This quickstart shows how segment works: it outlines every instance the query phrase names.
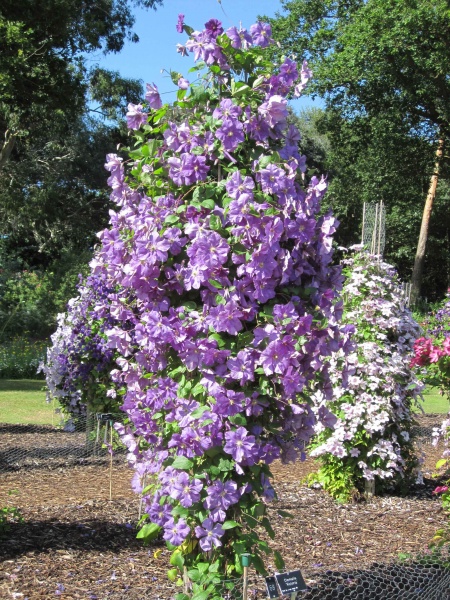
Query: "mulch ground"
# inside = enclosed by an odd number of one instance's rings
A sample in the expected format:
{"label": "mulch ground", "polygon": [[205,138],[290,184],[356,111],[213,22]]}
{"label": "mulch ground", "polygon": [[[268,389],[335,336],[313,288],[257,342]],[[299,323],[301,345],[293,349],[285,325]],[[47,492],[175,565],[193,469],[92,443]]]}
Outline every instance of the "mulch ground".
{"label": "mulch ground", "polygon": [[[43,467],[0,473],[0,506],[18,507],[24,519],[24,524],[11,524],[11,529],[0,541],[0,599],[31,600],[49,598],[104,600],[169,600],[177,590],[166,578],[169,553],[162,544],[145,547],[135,538],[139,509],[139,500],[130,489],[131,471],[120,461],[114,463],[110,500],[109,463],[105,461],[94,464],[82,464],[50,469]],[[437,482],[432,476],[434,466],[440,454],[440,449],[425,445],[426,457],[423,467],[425,485],[414,489],[406,496],[386,496],[343,506],[335,503],[321,489],[310,489],[300,481],[317,467],[313,461],[287,466],[276,464],[273,469],[279,500],[270,507],[276,536],[273,547],[281,551],[289,569],[300,569],[307,583],[315,582],[322,572],[367,569],[374,563],[383,564],[395,561],[400,554],[414,554],[425,551],[435,531],[445,523],[445,516],[432,492]],[[252,572],[250,583],[250,599],[265,598],[263,580]],[[293,514],[293,519],[280,518],[277,513],[280,508]],[[431,427],[433,419],[428,416],[422,418],[421,426]],[[275,567],[269,558],[267,567],[273,572]]]}

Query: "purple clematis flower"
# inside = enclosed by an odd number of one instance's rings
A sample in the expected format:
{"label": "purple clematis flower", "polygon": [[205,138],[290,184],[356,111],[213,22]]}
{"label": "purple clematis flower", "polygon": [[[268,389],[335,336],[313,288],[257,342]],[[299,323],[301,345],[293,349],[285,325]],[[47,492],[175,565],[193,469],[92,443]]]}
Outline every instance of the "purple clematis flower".
{"label": "purple clematis flower", "polygon": [[189,88],[190,82],[186,79],[182,77],[180,77],[177,84],[180,89],[184,89],[185,90]]}
{"label": "purple clematis flower", "polygon": [[195,534],[199,540],[199,544],[203,551],[209,551],[213,549],[213,547],[218,547],[222,545],[222,544],[219,538],[223,536],[225,532],[221,525],[216,523],[211,519],[207,518],[202,522],[202,526],[197,526],[195,529]]}
{"label": "purple clematis flower", "polygon": [[258,22],[250,27],[250,31],[254,45],[259,46],[263,48],[268,46],[271,42],[271,26],[266,23]]}
{"label": "purple clematis flower", "polygon": [[184,21],[185,14],[178,14],[178,20],[176,25],[176,29],[178,33],[183,33]]}
{"label": "purple clematis flower", "polygon": [[210,268],[218,267],[224,264],[227,259],[229,251],[229,246],[226,240],[217,233],[213,231],[205,232],[196,237],[191,246],[187,248],[187,253],[191,260],[191,265],[201,265]]}
{"label": "purple clematis flower", "polygon": [[252,458],[254,447],[255,449],[255,438],[253,435],[249,435],[247,430],[243,427],[240,427],[236,430],[225,433],[225,437],[226,443],[224,447],[224,451],[231,455],[237,463],[242,463],[244,460]]}
{"label": "purple clematis flower", "polygon": [[162,107],[162,102],[158,90],[157,86],[153,83],[154,84],[150,84],[146,83],[146,90],[145,98],[151,108],[158,109]]}
{"label": "purple clematis flower", "polygon": [[236,49],[241,48],[245,49],[249,48],[252,44],[252,37],[246,29],[241,28],[238,30],[234,25],[225,32],[231,41],[231,46]]}
{"label": "purple clematis flower", "polygon": [[206,23],[205,24],[205,30],[211,37],[215,38],[223,33],[223,29],[222,24],[219,20],[215,19],[211,19]]}
{"label": "purple clematis flower", "polygon": [[128,107],[128,112],[126,113],[127,125],[129,129],[135,130],[139,129],[141,125],[147,122],[148,114],[143,112],[143,108],[141,104],[135,105],[129,102]]}
{"label": "purple clematis flower", "polygon": [[287,105],[287,99],[279,95],[273,95],[258,108],[258,112],[263,116],[271,127],[275,127],[278,124],[284,125],[288,116]]}
{"label": "purple clematis flower", "polygon": [[216,136],[222,143],[223,148],[227,151],[232,151],[236,149],[240,143],[244,141],[243,125],[239,121],[230,119],[224,119],[222,124],[216,131]]}
{"label": "purple clematis flower", "polygon": [[164,525],[164,531],[163,538],[170,543],[175,546],[181,545],[189,534],[190,533],[190,529],[185,520],[181,518],[176,523],[173,518],[169,518]]}
{"label": "purple clematis flower", "polygon": [[170,492],[171,497],[180,501],[180,504],[187,509],[200,499],[200,494],[203,487],[201,480],[197,479],[190,480],[189,474],[181,472],[178,476]]}

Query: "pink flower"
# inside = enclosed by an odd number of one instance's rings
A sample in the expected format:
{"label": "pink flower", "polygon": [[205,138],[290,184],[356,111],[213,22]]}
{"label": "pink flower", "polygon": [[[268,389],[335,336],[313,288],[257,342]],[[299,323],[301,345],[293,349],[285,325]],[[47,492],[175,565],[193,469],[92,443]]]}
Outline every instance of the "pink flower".
{"label": "pink flower", "polygon": [[450,336],[447,336],[444,341],[443,346],[443,351],[448,355],[450,355]]}
{"label": "pink flower", "polygon": [[430,352],[429,357],[430,363],[434,363],[438,362],[441,357],[445,355],[441,348],[434,346],[433,346]]}
{"label": "pink flower", "polygon": [[437,486],[433,492],[433,494],[439,494],[447,492],[449,488],[447,487],[449,486]]}

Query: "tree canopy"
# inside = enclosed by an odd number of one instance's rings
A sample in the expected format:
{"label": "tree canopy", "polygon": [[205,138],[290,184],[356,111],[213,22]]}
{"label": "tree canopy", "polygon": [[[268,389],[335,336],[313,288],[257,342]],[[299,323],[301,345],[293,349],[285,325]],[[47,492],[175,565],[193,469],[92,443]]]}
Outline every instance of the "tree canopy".
{"label": "tree canopy", "polygon": [[[96,3],[83,0],[24,0],[19,3],[12,0],[4,0],[0,8],[0,132],[4,141],[0,156],[0,168],[8,160],[17,138],[30,136],[40,129],[47,120],[60,111],[68,121],[84,113],[86,94],[89,87],[89,74],[86,69],[84,57],[89,52],[101,50],[106,53],[120,51],[126,39],[137,41],[137,37],[132,31],[134,19],[129,0],[100,0]],[[135,4],[156,8],[163,0],[137,0]]]}
{"label": "tree canopy", "polygon": [[[126,79],[116,72],[88,66],[87,58],[91,52],[119,52],[127,39],[135,42],[133,6],[157,7],[163,0],[98,0],[94,2],[83,0],[3,0],[0,5],[0,264],[2,271],[0,286],[0,313],[16,312],[10,323],[26,322],[17,311],[17,293],[3,294],[5,289],[17,290],[24,269],[33,269],[40,290],[46,290],[48,312],[54,312],[64,307],[66,297],[74,294],[73,286],[96,241],[95,233],[107,223],[110,202],[106,190],[106,173],[103,167],[106,154],[128,139],[124,116],[128,102],[138,102],[143,93],[141,80]],[[54,303],[48,290],[54,284],[67,290]],[[32,329],[36,336],[43,332]]]}
{"label": "tree canopy", "polygon": [[[274,35],[279,42],[281,53],[296,53],[308,59],[315,76],[309,93],[321,95],[326,101],[327,111],[331,110],[332,119],[338,119],[355,143],[357,137],[362,151],[372,155],[352,159],[360,165],[370,159],[373,169],[364,173],[367,183],[372,173],[373,187],[378,181],[378,196],[386,185],[380,182],[380,178],[404,181],[405,152],[416,184],[409,211],[421,208],[411,205],[420,202],[416,193],[422,193],[420,206],[425,196],[423,182],[432,175],[435,150],[440,139],[447,143],[450,127],[450,49],[448,42],[450,27],[450,12],[447,0],[349,0],[281,0],[283,11],[271,20]],[[335,130],[333,148],[336,154],[349,145],[349,140]],[[377,146],[384,155],[387,148],[392,161],[387,165],[373,160],[373,153]],[[391,207],[393,212],[396,199],[391,185]],[[379,136],[375,143],[363,136]],[[416,239],[419,232],[419,223],[415,217]],[[361,123],[366,130],[361,138]],[[416,156],[416,174],[412,167]]]}

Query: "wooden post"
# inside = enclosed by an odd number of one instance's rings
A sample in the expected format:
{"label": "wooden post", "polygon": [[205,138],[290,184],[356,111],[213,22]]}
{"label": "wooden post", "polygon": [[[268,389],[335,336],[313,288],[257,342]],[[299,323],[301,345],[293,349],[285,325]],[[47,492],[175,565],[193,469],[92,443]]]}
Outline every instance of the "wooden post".
{"label": "wooden post", "polygon": [[[138,520],[140,520],[142,515],[143,499],[143,494],[141,493],[139,505],[139,509]],[[146,486],[146,484],[147,474],[144,474],[142,481],[142,489],[144,490]]]}
{"label": "wooden post", "polygon": [[190,594],[191,583],[189,579],[187,568],[186,566],[183,566],[183,590],[186,595]]}
{"label": "wooden post", "polygon": [[242,595],[243,600],[248,600],[248,571],[250,560],[249,561],[250,555],[248,554],[242,554],[241,556],[241,560],[243,568],[243,597]]}
{"label": "wooden post", "polygon": [[444,146],[444,138],[442,137],[438,143],[438,147],[436,151],[436,160],[433,174],[431,178],[423,213],[420,231],[415,259],[412,277],[411,302],[415,304],[420,295],[427,239],[432,209],[436,193],[441,161],[443,156]]}
{"label": "wooden post", "polygon": [[110,423],[110,470],[109,491],[110,501],[112,501],[112,480],[113,460],[113,453],[112,449],[113,439],[113,433],[112,420]]}

